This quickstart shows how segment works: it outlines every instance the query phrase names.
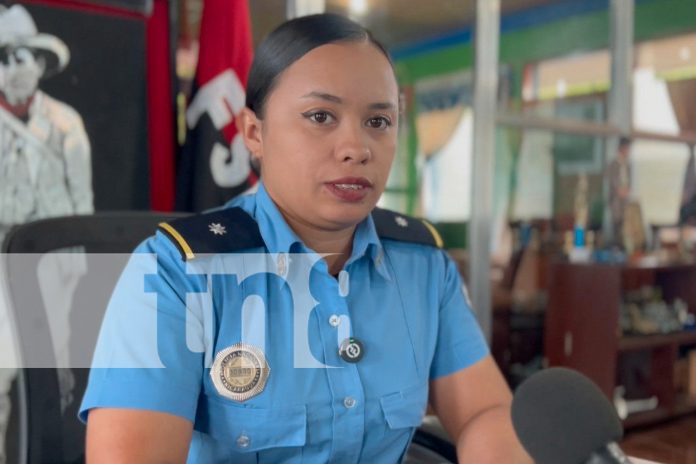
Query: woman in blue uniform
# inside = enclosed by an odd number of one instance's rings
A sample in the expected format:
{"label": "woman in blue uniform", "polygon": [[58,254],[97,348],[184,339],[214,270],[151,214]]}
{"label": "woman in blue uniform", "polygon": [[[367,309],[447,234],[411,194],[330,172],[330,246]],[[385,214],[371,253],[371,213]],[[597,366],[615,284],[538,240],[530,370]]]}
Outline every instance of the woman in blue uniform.
{"label": "woman in blue uniform", "polygon": [[374,207],[383,192],[395,152],[399,114],[399,94],[391,62],[381,45],[361,26],[336,15],[317,15],[292,20],[280,26],[259,46],[250,72],[247,101],[238,125],[248,148],[261,165],[262,181],[257,192],[234,200],[219,210],[161,225],[160,230],[137,249],[116,288],[105,317],[80,415],[87,423],[88,462],[313,463],[399,463],[429,402],[456,443],[460,461],[480,464],[528,462],[512,430],[509,411],[511,397],[471,313],[455,265],[441,248],[441,241],[430,224]]}

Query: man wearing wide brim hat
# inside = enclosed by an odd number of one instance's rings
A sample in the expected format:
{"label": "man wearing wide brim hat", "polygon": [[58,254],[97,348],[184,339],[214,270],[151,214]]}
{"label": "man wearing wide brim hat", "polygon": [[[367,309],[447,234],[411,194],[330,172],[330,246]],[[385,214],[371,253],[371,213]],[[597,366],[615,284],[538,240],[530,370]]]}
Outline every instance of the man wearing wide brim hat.
{"label": "man wearing wide brim hat", "polygon": [[[31,16],[23,6],[15,5],[9,8],[0,7],[0,244],[11,226],[41,218],[93,212],[93,198],[91,174],[91,148],[81,117],[72,107],[49,96],[39,89],[40,80],[63,71],[69,63],[70,53],[65,43],[53,35],[39,33]],[[14,373],[14,369],[0,369],[0,463],[4,462],[4,434],[9,414],[8,392]],[[54,341],[59,350],[56,354],[58,365],[69,365],[66,339]],[[11,336],[7,336],[6,316],[0,313],[0,340],[11,342]],[[61,395],[70,395],[69,379],[60,385]],[[67,318],[67,311],[59,309],[63,317]],[[0,343],[0,351],[7,352],[2,348],[6,343]]]}
{"label": "man wearing wide brim hat", "polygon": [[12,225],[43,217],[93,212],[90,144],[80,115],[70,106],[51,97],[39,89],[39,80],[64,70],[69,61],[70,53],[65,43],[54,35],[39,33],[31,16],[21,4],[0,11],[0,125],[4,130],[0,131],[0,217],[0,241]]}
{"label": "man wearing wide brim hat", "polygon": [[[72,107],[53,98],[39,90],[39,81],[63,71],[69,63],[70,53],[65,43],[56,36],[39,32],[29,12],[21,4],[7,8],[0,6],[0,244],[9,229],[14,225],[45,217],[75,214],[87,214],[93,212],[93,199],[91,173],[91,148],[81,117]],[[8,390],[15,372],[11,369],[0,369],[0,463],[4,454],[4,427],[9,415]],[[66,348],[56,354],[58,358],[67,357],[67,340],[55,340],[57,346]],[[4,335],[7,327],[0,313],[0,340],[12,340]],[[57,359],[59,365],[69,365],[68,359]],[[61,393],[70,394],[69,389],[61,385]]]}

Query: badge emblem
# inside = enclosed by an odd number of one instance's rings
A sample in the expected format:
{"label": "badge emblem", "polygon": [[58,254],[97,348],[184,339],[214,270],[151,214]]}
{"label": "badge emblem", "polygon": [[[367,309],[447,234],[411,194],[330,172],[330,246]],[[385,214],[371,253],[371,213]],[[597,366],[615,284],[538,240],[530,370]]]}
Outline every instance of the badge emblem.
{"label": "badge emblem", "polygon": [[210,373],[213,383],[218,393],[227,398],[241,402],[245,401],[261,393],[265,387],[270,371],[263,352],[254,346],[243,343],[237,343],[218,352],[213,363]]}
{"label": "badge emblem", "polygon": [[225,235],[227,231],[226,230],[225,226],[224,226],[219,223],[213,223],[209,224],[209,231],[216,235]]}
{"label": "badge emblem", "polygon": [[339,356],[345,361],[351,363],[355,363],[359,362],[362,358],[364,354],[364,348],[362,342],[352,336],[351,338],[346,339],[340,344],[339,349]]}
{"label": "badge emblem", "polygon": [[396,224],[401,227],[406,227],[408,226],[408,222],[405,218],[401,216],[396,216],[395,219]]}

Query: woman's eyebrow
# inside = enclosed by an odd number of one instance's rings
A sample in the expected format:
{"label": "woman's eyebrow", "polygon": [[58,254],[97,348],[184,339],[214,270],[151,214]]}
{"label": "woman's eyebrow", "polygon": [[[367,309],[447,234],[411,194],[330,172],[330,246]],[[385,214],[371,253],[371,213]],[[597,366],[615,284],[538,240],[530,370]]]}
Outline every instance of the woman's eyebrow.
{"label": "woman's eyebrow", "polygon": [[328,101],[336,103],[341,103],[344,101],[339,97],[331,94],[313,91],[309,93],[302,96],[301,98],[317,98]]}
{"label": "woman's eyebrow", "polygon": [[394,110],[396,107],[396,105],[390,102],[379,102],[377,103],[373,103],[369,105],[369,109],[376,110]]}
{"label": "woman's eyebrow", "polygon": [[[306,94],[300,98],[318,98],[327,101],[340,104],[343,103],[343,99],[337,96],[328,93],[313,91]],[[369,105],[368,108],[372,110],[393,110],[397,107],[394,103],[388,102],[377,102]]]}

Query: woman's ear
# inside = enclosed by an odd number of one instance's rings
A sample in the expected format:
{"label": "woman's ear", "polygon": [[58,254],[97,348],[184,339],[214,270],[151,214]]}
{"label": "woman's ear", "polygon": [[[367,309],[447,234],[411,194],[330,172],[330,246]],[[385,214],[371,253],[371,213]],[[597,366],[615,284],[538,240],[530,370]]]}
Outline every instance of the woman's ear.
{"label": "woman's ear", "polygon": [[263,155],[262,126],[262,122],[251,109],[244,107],[236,117],[235,120],[238,132],[240,133],[248,150],[253,158],[261,159]]}

